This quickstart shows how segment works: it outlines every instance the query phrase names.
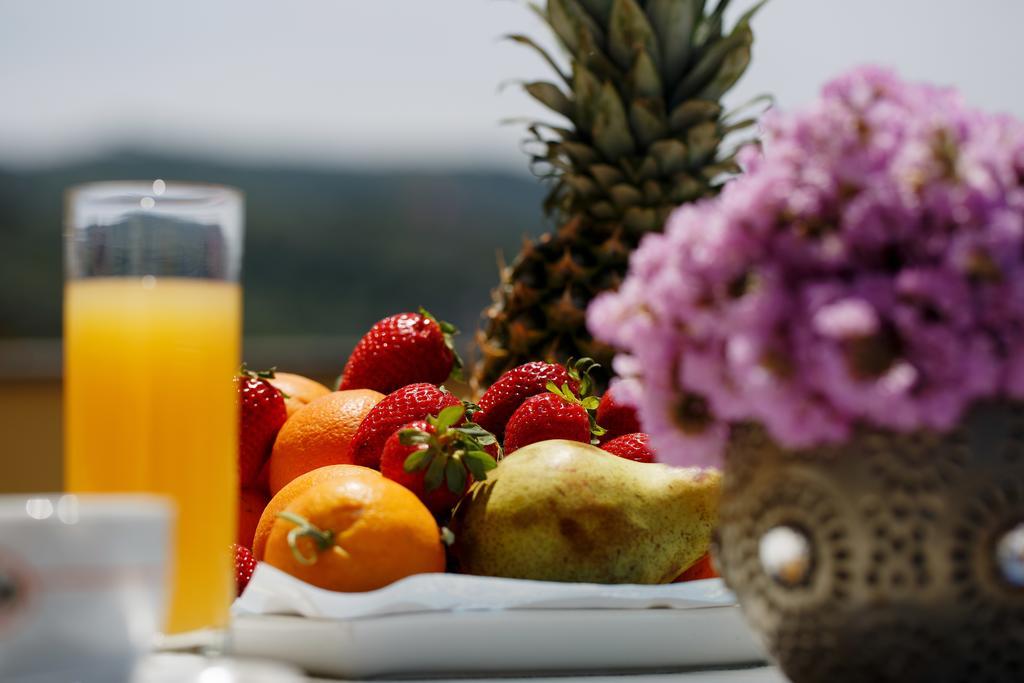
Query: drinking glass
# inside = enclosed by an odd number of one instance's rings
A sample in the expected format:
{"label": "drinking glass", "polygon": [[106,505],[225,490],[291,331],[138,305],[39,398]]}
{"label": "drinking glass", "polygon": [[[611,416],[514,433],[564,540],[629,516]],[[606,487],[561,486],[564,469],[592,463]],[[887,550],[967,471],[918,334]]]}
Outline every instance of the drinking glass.
{"label": "drinking glass", "polygon": [[229,550],[236,534],[238,403],[232,377],[240,364],[241,292],[239,283],[243,228],[242,194],[228,187],[156,181],[94,183],[74,188],[68,193],[65,222],[65,263],[64,324],[65,488],[74,493],[146,492],[166,495],[176,503],[177,512],[167,633],[225,627],[233,594],[233,558]]}

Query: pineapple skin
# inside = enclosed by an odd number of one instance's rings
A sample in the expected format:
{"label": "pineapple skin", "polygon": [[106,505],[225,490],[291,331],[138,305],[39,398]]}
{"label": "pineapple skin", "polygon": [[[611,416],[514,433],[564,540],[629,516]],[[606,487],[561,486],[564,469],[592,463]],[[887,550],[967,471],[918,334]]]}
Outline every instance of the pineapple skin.
{"label": "pineapple skin", "polygon": [[756,4],[725,33],[724,14],[730,0],[721,0],[711,9],[704,0],[550,0],[538,11],[551,28],[560,46],[570,55],[571,72],[565,72],[551,55],[526,35],[508,37],[537,51],[554,70],[560,83],[541,81],[524,84],[527,93],[570,122],[567,127],[536,123],[527,128],[537,152],[531,154],[531,167],[553,185],[543,208],[558,223],[554,231],[524,242],[522,250],[502,272],[477,336],[480,353],[472,378],[474,390],[482,391],[507,370],[530,361],[566,362],[570,358],[591,357],[606,369],[605,377],[596,377],[600,388],[610,371],[613,349],[594,340],[586,327],[586,307],[602,291],[616,290],[627,272],[629,256],[646,233],[661,230],[669,214],[679,205],[715,195],[725,179],[739,171],[734,159],[735,151],[722,148],[726,136],[753,126],[754,119],[736,120],[724,112],[718,100],[739,80],[749,64],[753,35],[748,22],[764,2]]}

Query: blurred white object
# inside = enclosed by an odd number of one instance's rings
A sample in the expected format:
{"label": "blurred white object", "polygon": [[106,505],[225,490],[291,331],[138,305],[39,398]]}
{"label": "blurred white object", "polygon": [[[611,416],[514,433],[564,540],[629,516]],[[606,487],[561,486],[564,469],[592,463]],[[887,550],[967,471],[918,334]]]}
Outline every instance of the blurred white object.
{"label": "blurred white object", "polygon": [[314,674],[348,678],[465,675],[672,670],[758,664],[765,657],[741,617],[734,598],[719,579],[655,586],[572,584],[444,574],[416,575],[369,593],[337,593],[316,588],[262,563],[241,598],[236,601],[229,645],[231,654],[272,658],[292,663]]}
{"label": "blurred white object", "polygon": [[40,494],[31,496],[0,496],[0,679],[6,683],[54,681],[118,683],[129,680],[138,657],[149,648],[164,619],[168,559],[174,510],[166,499],[150,496]]}

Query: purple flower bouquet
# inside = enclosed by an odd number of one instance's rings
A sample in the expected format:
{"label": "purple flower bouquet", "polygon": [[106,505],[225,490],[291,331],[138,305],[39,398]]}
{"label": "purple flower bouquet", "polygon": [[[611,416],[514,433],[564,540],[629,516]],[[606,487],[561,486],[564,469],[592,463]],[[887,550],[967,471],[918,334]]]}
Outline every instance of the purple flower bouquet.
{"label": "purple flower bouquet", "polygon": [[794,449],[845,441],[859,424],[900,432],[953,429],[971,404],[984,399],[1024,399],[1024,123],[967,107],[955,91],[905,82],[886,69],[858,68],[826,85],[819,99],[801,112],[765,116],[763,144],[742,151],[743,176],[728,183],[718,198],[677,210],[664,233],[647,237],[633,257],[628,277],[619,291],[599,298],[589,309],[589,324],[596,337],[623,350],[615,366],[625,398],[638,406],[643,423],[662,459],[679,464],[716,464],[734,423],[759,422],[781,446]]}
{"label": "purple flower bouquet", "polygon": [[904,82],[887,70],[862,67],[828,83],[818,101],[800,112],[767,116],[763,145],[743,150],[745,175],[727,184],[718,198],[677,210],[663,234],[646,237],[619,292],[595,300],[587,315],[594,335],[624,351],[615,359],[623,399],[634,403],[662,461],[715,466],[727,454],[714,557],[749,620],[787,676],[798,683],[873,681],[1019,681],[1024,662],[1024,418],[1024,183],[1024,123],[968,108],[954,91]]}

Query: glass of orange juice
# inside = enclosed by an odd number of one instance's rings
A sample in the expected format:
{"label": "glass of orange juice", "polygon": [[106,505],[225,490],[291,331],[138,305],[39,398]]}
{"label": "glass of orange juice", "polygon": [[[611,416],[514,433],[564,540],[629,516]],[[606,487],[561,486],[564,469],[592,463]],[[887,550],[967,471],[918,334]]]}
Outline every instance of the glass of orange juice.
{"label": "glass of orange juice", "polygon": [[225,627],[233,594],[233,558],[228,549],[236,536],[238,403],[232,378],[240,364],[241,304],[240,274],[243,227],[242,194],[228,187],[155,181],[91,183],[69,191],[65,227],[64,355],[65,487],[70,492],[145,492],[166,495],[176,503],[177,517],[167,633]]}

